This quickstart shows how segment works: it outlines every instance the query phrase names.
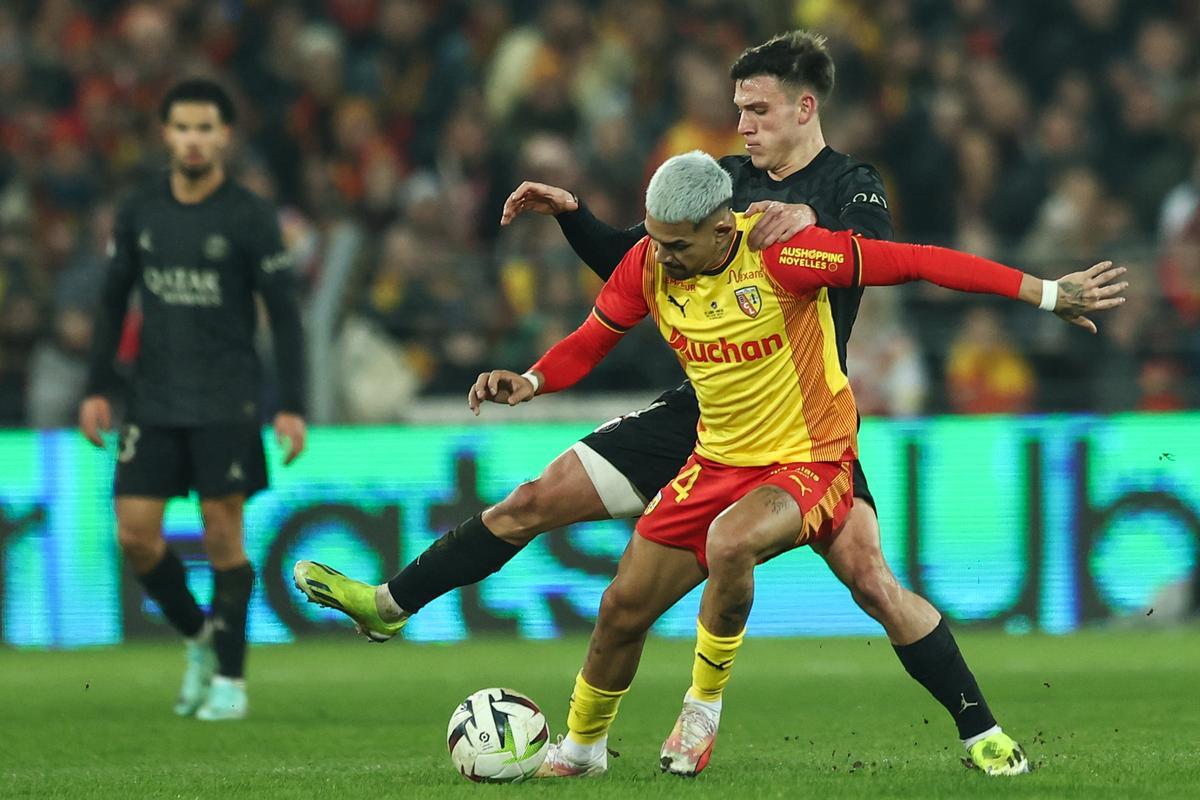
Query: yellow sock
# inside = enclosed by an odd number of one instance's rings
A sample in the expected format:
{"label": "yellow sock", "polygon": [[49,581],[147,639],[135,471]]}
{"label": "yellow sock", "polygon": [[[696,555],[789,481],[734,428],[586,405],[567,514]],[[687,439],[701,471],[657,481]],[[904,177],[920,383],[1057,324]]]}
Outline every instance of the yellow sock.
{"label": "yellow sock", "polygon": [[693,667],[693,680],[690,692],[695,699],[710,702],[716,702],[720,700],[725,686],[728,681],[734,657],[744,638],[745,629],[732,637],[718,637],[709,632],[698,618],[697,623],[697,642]]}
{"label": "yellow sock", "polygon": [[571,697],[567,722],[568,728],[568,738],[579,744],[590,745],[605,737],[615,718],[621,698],[628,690],[609,691],[596,688],[586,681],[581,671],[577,676],[573,693]]}

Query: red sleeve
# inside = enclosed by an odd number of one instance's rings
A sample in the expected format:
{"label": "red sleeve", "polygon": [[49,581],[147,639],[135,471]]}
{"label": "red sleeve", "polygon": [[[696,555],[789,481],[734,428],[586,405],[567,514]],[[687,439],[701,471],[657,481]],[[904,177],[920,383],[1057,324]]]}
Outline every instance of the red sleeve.
{"label": "red sleeve", "polygon": [[643,288],[646,261],[651,242],[649,236],[644,236],[635,246],[628,251],[602,288],[596,301],[595,310],[601,322],[620,334],[626,332],[649,313]]}
{"label": "red sleeve", "polygon": [[762,250],[765,267],[780,285],[798,295],[821,287],[880,286],[924,280],[958,291],[995,294],[1012,298],[1018,297],[1023,275],[1020,271],[993,261],[941,247],[896,243],[859,237],[845,231],[833,232],[811,226],[790,239]]}
{"label": "red sleeve", "polygon": [[611,350],[628,330],[649,313],[642,290],[642,279],[649,241],[647,236],[628,252],[602,288],[592,312],[579,328],[547,351],[530,369],[542,374],[543,382],[540,390],[542,394],[559,391],[570,387],[587,375]]}

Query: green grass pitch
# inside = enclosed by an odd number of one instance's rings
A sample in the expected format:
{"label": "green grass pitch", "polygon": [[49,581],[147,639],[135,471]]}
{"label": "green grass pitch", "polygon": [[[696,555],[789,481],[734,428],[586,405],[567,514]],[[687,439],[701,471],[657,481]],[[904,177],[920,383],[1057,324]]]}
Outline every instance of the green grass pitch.
{"label": "green grass pitch", "polygon": [[620,753],[603,779],[502,785],[472,785],[453,772],[444,747],[445,723],[456,704],[473,689],[502,684],[531,694],[547,712],[553,735],[563,731],[568,694],[585,649],[583,639],[549,642],[486,640],[457,645],[367,644],[351,636],[252,650],[250,666],[251,718],[243,723],[205,723],[174,718],[170,709],[182,662],[182,647],[164,643],[68,652],[0,651],[0,797],[120,798],[504,798],[557,796],[575,798],[1003,798],[1192,797],[1200,783],[1200,629],[1153,632],[1091,632],[1064,637],[961,633],[960,642],[1002,724],[1025,745],[1037,770],[1020,778],[989,779],[960,765],[961,750],[947,715],[904,674],[885,639],[749,640],[739,655],[712,764],[694,781],[659,774],[656,757],[689,679],[691,642],[651,640],[637,681],[625,701],[609,744]]}

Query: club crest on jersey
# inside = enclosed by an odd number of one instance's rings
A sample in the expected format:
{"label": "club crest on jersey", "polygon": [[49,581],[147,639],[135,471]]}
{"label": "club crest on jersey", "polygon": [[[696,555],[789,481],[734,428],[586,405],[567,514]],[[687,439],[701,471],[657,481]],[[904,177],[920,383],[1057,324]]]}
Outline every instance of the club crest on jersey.
{"label": "club crest on jersey", "polygon": [[750,286],[737,289],[734,293],[741,311],[751,318],[756,318],[761,309],[762,303],[761,295],[757,286]]}
{"label": "club crest on jersey", "polygon": [[229,249],[229,243],[227,239],[220,234],[212,234],[206,238],[203,248],[205,256],[210,260],[216,261],[224,259],[228,253]]}

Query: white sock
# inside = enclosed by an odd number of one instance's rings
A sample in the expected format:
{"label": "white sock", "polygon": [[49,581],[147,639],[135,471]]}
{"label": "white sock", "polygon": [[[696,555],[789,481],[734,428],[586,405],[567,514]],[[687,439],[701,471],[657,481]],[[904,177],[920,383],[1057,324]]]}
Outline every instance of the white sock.
{"label": "white sock", "polygon": [[235,678],[218,674],[213,676],[212,683],[214,687],[220,684],[231,685],[245,690],[246,683],[244,678]]}
{"label": "white sock", "polygon": [[607,735],[592,744],[583,744],[576,742],[569,735],[564,737],[560,746],[560,752],[571,762],[577,764],[591,764],[606,755],[607,745]]}
{"label": "white sock", "polygon": [[1000,725],[994,725],[994,726],[977,735],[965,740],[961,740],[965,748],[969,750],[973,745],[994,734],[1002,732]]}
{"label": "white sock", "polygon": [[377,610],[383,620],[387,622],[397,622],[411,615],[397,604],[386,583],[377,586],[375,590],[375,601]]}
{"label": "white sock", "polygon": [[699,699],[693,696],[689,687],[689,689],[685,694],[684,700],[685,704],[700,706],[719,718],[722,710],[723,698],[716,701],[707,701]]}

